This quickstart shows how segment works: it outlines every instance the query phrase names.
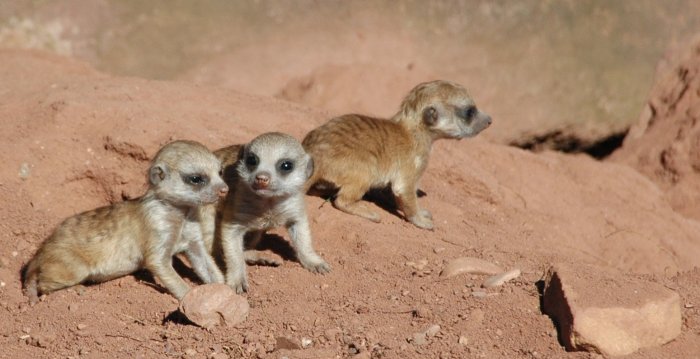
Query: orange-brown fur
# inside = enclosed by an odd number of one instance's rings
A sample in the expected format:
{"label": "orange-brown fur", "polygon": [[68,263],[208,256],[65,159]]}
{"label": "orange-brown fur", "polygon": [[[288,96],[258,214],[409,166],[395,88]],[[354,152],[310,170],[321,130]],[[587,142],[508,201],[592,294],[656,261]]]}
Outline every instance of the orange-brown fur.
{"label": "orange-brown fur", "polygon": [[314,158],[315,172],[307,183],[307,190],[312,189],[323,194],[334,194],[333,205],[340,210],[379,222],[380,216],[358,201],[371,189],[390,186],[395,196],[398,207],[407,220],[419,227],[429,229],[433,227],[431,214],[418,206],[416,194],[418,182],[426,168],[433,141],[443,138],[459,139],[474,136],[491,124],[491,117],[476,109],[473,101],[464,88],[457,84],[445,81],[434,81],[417,85],[404,99],[397,114],[390,119],[381,119],[360,115],[346,115],[335,118],[308,133],[303,141],[304,148]]}

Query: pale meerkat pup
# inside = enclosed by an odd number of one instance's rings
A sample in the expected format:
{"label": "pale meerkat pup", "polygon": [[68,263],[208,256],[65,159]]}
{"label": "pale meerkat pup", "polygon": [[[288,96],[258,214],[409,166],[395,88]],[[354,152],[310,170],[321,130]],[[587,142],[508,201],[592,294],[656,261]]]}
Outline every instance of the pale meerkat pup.
{"label": "pale meerkat pup", "polygon": [[101,282],[132,273],[142,268],[149,270],[173,296],[181,300],[190,287],[173,268],[172,261],[175,254],[182,252],[187,256],[195,273],[206,283],[224,281],[223,275],[206,249],[198,223],[197,208],[203,205],[213,203],[228,192],[228,188],[220,176],[221,167],[220,162],[207,148],[197,142],[187,141],[175,141],[166,145],[157,153],[148,170],[149,188],[141,198],[118,203],[82,213],[65,220],[41,246],[31,261],[27,264],[25,274],[25,289],[32,303],[36,302],[39,294],[44,294],[84,282]]}
{"label": "pale meerkat pup", "polygon": [[304,184],[314,170],[312,159],[304,150],[299,141],[288,135],[274,132],[260,135],[242,148],[238,146],[231,146],[215,152],[224,163],[233,158],[238,158],[234,173],[223,173],[231,191],[220,208],[219,237],[226,267],[226,283],[240,293],[248,290],[248,286],[244,248],[244,236],[248,233],[253,236],[253,246],[267,230],[282,226],[287,229],[298,260],[304,268],[315,273],[328,273],[331,267],[314,251],[305,204]]}
{"label": "pale meerkat pup", "polygon": [[408,221],[423,229],[433,229],[432,216],[429,211],[419,208],[416,195],[418,182],[426,167],[433,142],[439,139],[460,139],[474,136],[489,126],[492,121],[490,116],[478,110],[473,100],[462,86],[448,81],[434,81],[420,84],[413,88],[403,100],[398,113],[388,120],[353,114],[340,116],[331,120],[308,133],[303,141],[304,148],[314,158],[315,172],[307,183],[306,189],[325,195],[334,196],[332,202],[334,207],[347,213],[357,215],[376,222],[380,222],[380,216],[359,201],[369,190],[390,187],[396,200],[397,207]]}

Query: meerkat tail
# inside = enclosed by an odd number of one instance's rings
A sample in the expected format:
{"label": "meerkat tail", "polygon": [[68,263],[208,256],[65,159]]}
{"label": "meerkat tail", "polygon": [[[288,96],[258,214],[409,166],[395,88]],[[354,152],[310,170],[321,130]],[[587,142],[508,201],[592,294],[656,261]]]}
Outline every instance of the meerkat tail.
{"label": "meerkat tail", "polygon": [[31,304],[35,304],[38,300],[38,291],[37,287],[38,283],[38,270],[32,261],[27,267],[25,271],[25,275],[24,286],[26,296],[28,297]]}

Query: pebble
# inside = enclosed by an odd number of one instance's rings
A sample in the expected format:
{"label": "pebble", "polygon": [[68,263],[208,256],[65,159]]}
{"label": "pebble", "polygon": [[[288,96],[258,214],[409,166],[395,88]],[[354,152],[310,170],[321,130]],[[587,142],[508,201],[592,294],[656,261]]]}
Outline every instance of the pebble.
{"label": "pebble", "polygon": [[184,351],[185,355],[190,356],[195,356],[197,353],[198,352],[194,349],[192,348],[186,348]]}
{"label": "pebble", "polygon": [[229,286],[225,284],[207,284],[194,287],[186,294],[180,302],[179,309],[188,319],[197,325],[206,328],[211,328],[218,325],[234,326],[244,321],[247,317],[250,307],[246,298],[239,295]]}
{"label": "pebble", "polygon": [[18,173],[19,177],[23,180],[25,180],[29,178],[31,173],[31,169],[29,164],[25,162],[20,165],[20,168]]}
{"label": "pebble", "polygon": [[311,347],[313,343],[313,340],[308,338],[302,338],[301,341],[301,347],[305,349]]}
{"label": "pebble", "polygon": [[483,298],[487,297],[488,294],[484,291],[474,291],[470,294],[474,297],[477,298]]}
{"label": "pebble", "polygon": [[433,249],[433,252],[437,254],[438,254],[444,251],[446,249],[443,247],[437,247]]}
{"label": "pebble", "polygon": [[18,256],[18,252],[16,251],[12,251],[11,253],[12,257],[16,257]]}
{"label": "pebble", "polygon": [[425,333],[427,337],[433,337],[439,333],[441,329],[440,325],[434,324],[436,325],[433,325],[428,328]]}
{"label": "pebble", "polygon": [[683,306],[687,309],[694,308],[694,305],[690,303],[687,303]]}
{"label": "pebble", "polygon": [[422,332],[423,333],[414,333],[412,336],[410,341],[415,345],[419,346],[423,345],[427,343],[427,340],[426,333]]}
{"label": "pebble", "polygon": [[504,272],[501,268],[487,261],[478,258],[468,257],[462,257],[450,261],[445,267],[440,274],[441,277],[450,277],[464,273],[475,274],[488,274],[492,275]]}
{"label": "pebble", "polygon": [[482,288],[490,288],[500,286],[509,281],[519,277],[521,273],[520,269],[514,269],[512,270],[495,275],[488,278],[482,283]]}
{"label": "pebble", "polygon": [[458,344],[463,345],[468,345],[468,338],[466,336],[460,335],[458,340]]}
{"label": "pebble", "polygon": [[87,325],[82,323],[81,323],[77,325],[77,329],[79,330],[83,330],[87,328]]}

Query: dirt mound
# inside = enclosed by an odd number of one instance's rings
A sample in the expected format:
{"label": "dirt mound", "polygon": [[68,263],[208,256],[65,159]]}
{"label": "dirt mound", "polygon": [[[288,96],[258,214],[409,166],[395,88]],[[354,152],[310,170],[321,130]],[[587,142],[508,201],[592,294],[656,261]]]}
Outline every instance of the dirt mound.
{"label": "dirt mound", "polygon": [[[657,79],[639,121],[630,131],[621,148],[613,154],[612,160],[629,164],[634,167],[654,181],[664,190],[669,201],[674,209],[691,218],[700,219],[700,151],[700,38],[698,36],[691,47],[680,50],[673,50],[658,67]],[[670,63],[670,59],[677,59],[675,64]]]}
{"label": "dirt mound", "polygon": [[333,115],[339,115],[349,113],[365,114],[387,118],[392,116],[397,110],[403,98],[416,84],[438,78],[425,70],[417,68],[414,64],[410,63],[402,67],[367,64],[337,65],[327,65],[315,70],[309,75],[291,80],[276,96],[280,98],[299,103],[315,108],[324,108]]}
{"label": "dirt mound", "polygon": [[[676,214],[665,200],[662,192],[649,180],[627,166],[557,153],[535,154],[477,139],[468,141],[441,141],[435,147],[421,189],[428,194],[418,201],[434,214],[436,231],[422,231],[383,210],[383,223],[377,224],[338,212],[319,198],[307,197],[315,244],[334,271],[324,276],[310,274],[289,256],[285,232],[267,235],[261,248],[276,251],[286,259],[281,267],[250,267],[250,317],[237,329],[217,328],[207,331],[185,323],[175,313],[177,302],[152,284],[152,279],[143,273],[84,288],[56,292],[34,307],[28,307],[20,289],[19,270],[60,220],[77,212],[142,193],[147,161],[162,144],[174,139],[194,139],[214,148],[247,140],[264,131],[285,131],[299,138],[327,118],[319,112],[284,101],[198,85],[107,76],[64,58],[31,52],[5,51],[0,53],[0,124],[1,183],[0,266],[0,345],[8,357],[78,356],[97,357],[178,356],[207,357],[213,353],[235,357],[278,357],[282,352],[291,357],[324,358],[357,354],[366,357],[426,357],[459,358],[468,356],[523,358],[564,356],[551,320],[541,313],[537,285],[548,262],[587,263],[643,274],[657,282],[672,283],[668,277],[681,270],[677,289],[687,304],[700,302],[697,266],[700,255],[700,223]],[[465,256],[478,257],[507,269],[520,268],[523,275],[504,286],[486,290],[477,289],[485,277],[470,274],[441,279],[438,274],[448,260]],[[700,323],[694,308],[686,307],[684,333],[671,345],[630,356],[688,357],[697,346]],[[299,350],[276,347],[289,342],[307,347]],[[178,267],[187,278],[194,275],[182,264]],[[573,354],[568,358],[589,358],[587,354]]]}

